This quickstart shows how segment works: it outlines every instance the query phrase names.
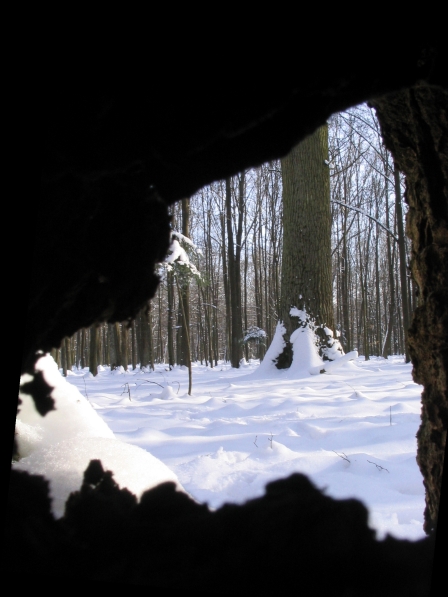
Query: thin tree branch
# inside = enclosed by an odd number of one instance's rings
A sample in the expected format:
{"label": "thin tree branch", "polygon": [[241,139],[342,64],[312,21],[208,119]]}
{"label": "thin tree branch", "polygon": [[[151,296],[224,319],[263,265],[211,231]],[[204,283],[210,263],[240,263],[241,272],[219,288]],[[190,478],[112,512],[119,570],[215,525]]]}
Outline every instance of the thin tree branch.
{"label": "thin tree branch", "polygon": [[339,204],[349,209],[351,209],[358,212],[374,221],[380,226],[389,234],[391,235],[394,240],[398,243],[399,241],[398,237],[389,229],[384,225],[376,218],[367,213],[366,211],[356,207],[351,206],[341,201],[336,200],[332,198],[331,202]]}

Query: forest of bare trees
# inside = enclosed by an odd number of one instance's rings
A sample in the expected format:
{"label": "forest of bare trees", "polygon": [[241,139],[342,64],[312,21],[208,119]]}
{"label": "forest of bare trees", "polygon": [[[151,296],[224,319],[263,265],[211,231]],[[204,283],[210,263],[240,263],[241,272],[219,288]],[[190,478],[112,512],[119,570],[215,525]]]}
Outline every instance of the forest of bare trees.
{"label": "forest of bare trees", "polygon": [[[281,311],[281,283],[283,240],[282,168],[279,160],[240,173],[232,178],[216,182],[172,206],[172,229],[179,233],[177,240],[199,273],[195,274],[180,261],[175,267],[160,266],[161,283],[156,295],[132,322],[105,324],[98,328],[80,330],[51,353],[65,372],[73,366],[88,367],[95,375],[98,365],[117,367],[151,367],[156,363],[191,366],[191,362],[199,362],[213,367],[223,360],[237,368],[241,359],[262,358],[273,336]],[[333,115],[328,122],[328,167],[330,178],[332,283],[335,332],[346,352],[356,349],[367,359],[372,355],[404,354],[407,361],[406,335],[411,315],[416,306],[417,298],[414,285],[408,273],[409,243],[404,233],[406,212],[403,196],[405,183],[383,144],[374,110],[363,104],[346,112]],[[302,240],[298,229],[296,242],[299,246]]]}

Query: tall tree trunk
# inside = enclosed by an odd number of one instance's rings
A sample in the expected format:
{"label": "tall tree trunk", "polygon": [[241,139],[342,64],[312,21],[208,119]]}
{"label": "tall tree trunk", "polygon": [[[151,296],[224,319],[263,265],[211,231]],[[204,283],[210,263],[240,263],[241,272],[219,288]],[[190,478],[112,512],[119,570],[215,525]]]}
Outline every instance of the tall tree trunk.
{"label": "tall tree trunk", "polygon": [[[244,257],[244,293],[243,291],[244,299],[243,303],[244,323],[244,330],[248,330],[248,321],[247,317],[248,301],[247,285],[248,269],[248,252],[249,251],[245,250]],[[245,238],[247,238],[247,212],[248,211],[244,210],[244,220]],[[249,357],[248,343],[246,342],[244,346],[244,355],[247,362]],[[240,278],[241,281],[241,275]]]}
{"label": "tall tree trunk", "polygon": [[208,308],[202,303],[206,303],[203,299],[203,293],[201,293],[201,289],[198,289],[198,316],[197,321],[198,333],[199,355],[200,364],[203,365],[203,361],[205,361],[205,365],[208,366],[208,353],[207,346],[208,338],[206,337],[205,326],[203,319],[202,314],[204,314],[204,320],[206,316],[205,310]]}
{"label": "tall tree trunk", "polygon": [[81,331],[81,339],[80,360],[80,364],[82,370],[86,365],[86,330],[84,327]]}
{"label": "tall tree trunk", "polygon": [[[163,341],[162,326],[162,299],[161,294],[159,291],[158,304],[158,311],[159,315],[158,320],[158,358],[161,363],[165,362],[164,349]],[[169,331],[169,320],[167,323],[167,328]],[[170,315],[169,309],[168,305],[168,319]]]}
{"label": "tall tree trunk", "polygon": [[149,366],[154,371],[154,356],[153,339],[152,324],[151,309],[152,305],[150,300],[147,306],[141,311],[140,318],[141,351],[142,357],[141,365]]}
{"label": "tall tree trunk", "polygon": [[328,126],[324,125],[294,148],[281,162],[283,181],[283,248],[280,317],[285,326],[287,347],[277,364],[278,367],[289,367],[292,361],[292,352],[289,338],[298,325],[297,318],[291,317],[290,310],[292,306],[305,311],[320,326],[325,326],[334,331],[331,255],[331,223],[329,169],[327,164],[328,156]]}
{"label": "tall tree trunk", "polygon": [[108,342],[109,348],[108,348],[110,360],[110,365],[112,370],[117,364],[116,340],[115,333],[115,324],[108,324]]}
{"label": "tall tree trunk", "polygon": [[[174,275],[172,271],[167,272],[167,299],[168,303],[167,324],[167,338],[168,360],[169,368],[172,369],[175,363],[174,352],[173,322],[174,316]],[[161,320],[159,324],[161,330]]]}
{"label": "tall tree trunk", "polygon": [[[229,361],[231,352],[231,306],[229,277],[228,264],[228,257],[226,249],[227,245],[226,240],[226,217],[224,211],[221,214],[221,238],[223,273],[223,281],[226,311],[225,326],[225,359]],[[227,180],[226,182],[226,190],[227,188]]]}
{"label": "tall tree trunk", "polygon": [[[380,282],[379,257],[379,226],[376,222],[375,247],[375,280],[376,302],[376,311],[375,309],[376,317],[376,353],[379,357],[382,351],[382,327],[381,323],[382,319],[381,303]],[[378,220],[378,218],[378,207],[376,216]]]}
{"label": "tall tree trunk", "polygon": [[155,362],[154,345],[153,328],[152,305],[151,300],[148,305],[148,310],[145,314],[145,319],[147,319],[148,331],[149,360],[149,364],[152,370],[155,371]]}
{"label": "tall tree trunk", "polygon": [[[192,389],[192,375],[191,356],[190,336],[189,329],[185,328],[184,330],[187,349],[186,354],[188,359],[187,364],[189,376],[189,382],[188,395],[191,395]],[[176,281],[178,289],[179,300],[180,306],[182,313],[183,321],[187,320],[186,319],[184,300],[181,289],[178,282],[177,278],[176,276]]]}
{"label": "tall tree trunk", "polygon": [[[393,266],[393,261],[390,235],[387,235],[386,244],[387,242],[387,256],[389,279],[389,314],[382,356],[385,358],[392,353],[392,332],[396,308],[395,299],[395,290]],[[386,190],[385,194],[386,216],[386,227],[390,230],[390,215],[387,178],[386,177]]]}
{"label": "tall tree trunk", "polygon": [[341,276],[342,280],[342,303],[343,325],[343,337],[344,341],[343,346],[346,353],[352,349],[352,340],[351,325],[349,313],[350,310],[349,305],[349,277],[350,265],[347,244],[347,208],[343,206],[343,211],[342,252],[343,268]]}
{"label": "tall tree trunk", "polygon": [[60,352],[57,348],[53,348],[50,353],[55,362],[56,362],[58,369],[61,367]]}
{"label": "tall tree trunk", "polygon": [[132,322],[130,330],[131,359],[132,369],[135,370],[137,365],[137,354],[136,331],[136,323],[135,318]]}
{"label": "tall tree trunk", "polygon": [[241,250],[242,228],[244,209],[244,172],[239,177],[238,210],[238,217],[236,237],[236,243],[234,243],[232,216],[232,204],[231,181],[228,177],[226,180],[226,214],[228,248],[228,263],[231,321],[231,349],[230,359],[232,367],[239,368],[240,361],[242,356],[242,335],[241,290],[241,272],[240,268]]}
{"label": "tall tree trunk", "polygon": [[114,338],[115,352],[115,359],[116,357],[115,363],[117,367],[124,366],[123,359],[122,348],[120,323],[116,322],[113,325]]}
{"label": "tall tree trunk", "polygon": [[[178,364],[191,367],[191,344],[190,321],[190,287],[188,282],[180,285],[181,301],[179,297],[179,303],[183,302],[179,311],[179,315],[178,354]],[[185,198],[181,200],[182,208],[182,234],[189,239],[190,233],[190,198]]]}
{"label": "tall tree trunk", "polygon": [[426,503],[424,529],[428,534],[436,531],[442,490],[448,419],[447,356],[447,315],[446,302],[448,283],[447,241],[448,237],[448,207],[446,183],[448,171],[446,138],[441,133],[440,123],[448,120],[448,94],[444,89],[422,85],[375,99],[374,103],[386,144],[393,153],[398,167],[406,176],[406,200],[409,205],[407,230],[412,242],[411,268],[414,279],[418,285],[419,299],[408,334],[409,348],[413,365],[413,380],[424,387],[422,398],[421,424],[417,434],[417,461],[423,476],[426,493]]}
{"label": "tall tree trunk", "polygon": [[410,356],[408,342],[408,332],[410,324],[410,317],[408,303],[407,280],[407,275],[406,252],[404,232],[402,207],[402,203],[400,183],[400,174],[397,166],[395,163],[394,171],[395,193],[396,210],[397,230],[398,230],[400,266],[400,282],[403,322],[405,363],[410,362]]}
{"label": "tall tree trunk", "polygon": [[102,338],[103,338],[102,342],[104,358],[103,360],[103,364],[108,365],[112,364],[111,363],[110,352],[110,347],[108,330],[108,326],[105,322],[102,327]]}
{"label": "tall tree trunk", "polygon": [[98,364],[99,366],[98,357],[98,344],[99,328],[92,326],[90,329],[90,338],[89,361],[89,367],[90,373],[94,376],[96,376],[98,372]]}
{"label": "tall tree trunk", "polygon": [[68,360],[67,347],[66,342],[67,338],[64,338],[61,344],[61,360],[63,372],[63,376],[67,377],[68,364]]}
{"label": "tall tree trunk", "polygon": [[122,360],[123,366],[125,370],[128,370],[129,360],[129,348],[128,344],[129,334],[129,330],[127,326],[127,322],[124,322],[121,327],[121,338]]}
{"label": "tall tree trunk", "polygon": [[81,337],[82,339],[82,334],[81,330],[78,330],[76,334],[76,350],[75,363],[78,368],[80,367],[81,357],[81,350],[82,344]]}

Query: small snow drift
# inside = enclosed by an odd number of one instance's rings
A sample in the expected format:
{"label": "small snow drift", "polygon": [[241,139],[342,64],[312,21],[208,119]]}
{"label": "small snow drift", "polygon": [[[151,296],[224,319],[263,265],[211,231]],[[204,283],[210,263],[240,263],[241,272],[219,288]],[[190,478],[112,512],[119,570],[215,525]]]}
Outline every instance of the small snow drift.
{"label": "small snow drift", "polygon": [[[47,354],[37,361],[37,369],[43,371],[46,381],[53,386],[52,397],[55,401],[55,409],[42,418],[36,410],[33,401],[27,394],[19,394],[22,401],[16,423],[16,436],[18,447],[18,461],[12,464],[13,469],[43,476],[49,480],[53,515],[58,518],[63,516],[65,503],[71,492],[78,490],[81,485],[84,472],[92,459],[99,459],[105,468],[113,470],[115,479],[119,486],[127,489],[139,498],[143,492],[161,483],[169,481],[173,482],[178,490],[184,491],[175,473],[161,461],[142,448],[125,443],[116,437],[109,427],[75,386],[69,383],[60,374],[56,364],[51,356]],[[174,396],[169,385],[165,390],[166,398]]]}

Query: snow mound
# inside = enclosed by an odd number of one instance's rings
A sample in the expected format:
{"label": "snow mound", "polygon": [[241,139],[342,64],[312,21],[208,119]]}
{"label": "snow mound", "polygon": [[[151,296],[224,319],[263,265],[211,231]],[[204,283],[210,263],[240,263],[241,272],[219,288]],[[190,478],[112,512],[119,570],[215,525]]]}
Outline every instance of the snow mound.
{"label": "snow mound", "polygon": [[[14,469],[46,477],[49,481],[53,512],[56,517],[63,517],[65,504],[70,493],[79,490],[82,484],[84,472],[92,459],[100,459],[104,469],[113,471],[116,483],[122,488],[126,487],[139,498],[144,491],[166,481],[173,481],[180,491],[184,491],[176,475],[164,464],[145,450],[117,439],[111,429],[74,385],[70,384],[61,375],[53,358],[49,355],[45,355],[37,362],[36,369],[42,371],[45,379],[53,389],[51,393],[55,408],[43,417],[38,413],[30,396],[23,393],[19,393],[22,402],[16,422],[16,436],[19,456],[19,460],[12,465]],[[169,385],[164,391],[171,396],[172,390]],[[64,424],[61,426],[61,414]]]}
{"label": "snow mound", "polygon": [[168,385],[163,389],[163,390],[159,397],[160,399],[167,400],[171,400],[176,398],[176,395],[173,390],[172,386]]}
{"label": "snow mound", "polygon": [[143,492],[156,486],[163,482],[170,481],[174,482],[180,491],[184,491],[176,475],[164,463],[141,448],[123,442],[115,438],[97,437],[89,437],[80,442],[75,438],[70,439],[35,450],[29,455],[13,465],[14,470],[26,471],[31,474],[42,475],[49,479],[53,513],[56,518],[62,517],[64,513],[65,503],[71,492],[79,490],[82,484],[84,473],[91,459],[100,459],[104,470],[112,470],[115,482],[122,488],[126,488],[139,499]]}

